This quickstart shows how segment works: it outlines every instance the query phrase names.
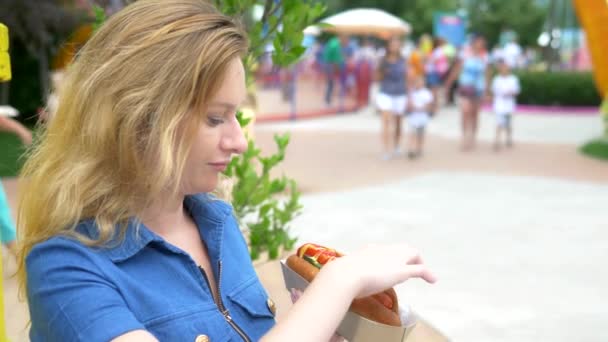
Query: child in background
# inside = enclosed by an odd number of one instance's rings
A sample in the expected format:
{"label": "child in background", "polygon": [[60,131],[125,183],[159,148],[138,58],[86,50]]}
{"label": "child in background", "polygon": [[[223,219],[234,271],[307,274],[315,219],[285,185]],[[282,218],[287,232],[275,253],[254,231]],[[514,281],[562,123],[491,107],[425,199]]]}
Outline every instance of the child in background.
{"label": "child in background", "polygon": [[434,100],[432,92],[426,87],[422,76],[412,76],[412,84],[413,86],[409,93],[409,111],[408,122],[411,127],[408,156],[409,159],[413,159],[421,157],[424,140],[424,135],[426,126],[429,122]]}
{"label": "child in background", "polygon": [[519,79],[512,73],[508,64],[503,60],[499,60],[497,64],[498,70],[498,74],[493,78],[491,88],[493,99],[493,108],[497,121],[496,136],[494,145],[494,149],[498,151],[501,147],[501,137],[503,132],[506,133],[504,144],[508,147],[512,147],[512,116],[516,108],[516,97],[520,91]]}
{"label": "child in background", "polygon": [[[16,257],[17,250],[16,241],[16,231],[8,201],[5,194],[1,181],[0,182],[0,242],[8,249],[11,254]],[[20,139],[24,145],[30,145],[32,142],[32,133],[23,125],[19,121],[7,116],[9,111],[7,105],[0,109],[0,131],[7,131],[16,134]]]}

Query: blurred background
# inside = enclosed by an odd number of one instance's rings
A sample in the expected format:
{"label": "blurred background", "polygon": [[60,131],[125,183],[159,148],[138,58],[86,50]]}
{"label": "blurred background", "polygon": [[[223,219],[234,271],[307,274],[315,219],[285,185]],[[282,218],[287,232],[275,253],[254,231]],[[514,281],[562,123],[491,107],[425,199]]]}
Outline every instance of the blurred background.
{"label": "blurred background", "polygon": [[[311,241],[349,252],[370,243],[406,241],[419,248],[440,279],[433,287],[414,282],[397,287],[401,302],[411,307],[431,331],[411,340],[502,341],[607,341],[608,289],[608,106],[601,106],[608,89],[608,3],[604,0],[328,0],[319,25],[310,25],[302,33],[303,56],[287,68],[273,62],[273,43],[267,44],[253,71],[250,135],[265,154],[276,151],[274,134],[289,132],[291,138],[283,161],[272,173],[292,177],[301,193],[302,213],[291,223],[290,232],[302,243]],[[8,27],[8,46],[0,61],[10,58],[11,81],[0,82],[0,116],[12,118],[35,135],[36,123],[52,114],[64,70],[95,29],[96,18],[110,16],[130,2],[122,0],[0,0],[0,22]],[[495,76],[497,63],[505,63],[518,80],[520,90],[511,120],[512,139],[505,147],[497,148],[497,117],[492,99],[481,99],[476,148],[463,151],[458,76],[451,84],[448,79],[480,35],[486,43],[481,54]],[[407,74],[422,81],[422,87],[431,87],[428,77],[440,67],[444,69],[433,90],[435,105],[423,127],[424,150],[413,154],[412,141],[421,132],[408,115],[395,121],[390,136],[398,142],[388,156],[383,148],[383,116],[376,100],[383,87],[378,75],[384,66],[388,40],[396,37],[399,42],[398,56],[405,61]],[[14,217],[17,209],[18,179],[27,133],[0,132],[0,176]],[[11,341],[27,341],[27,306],[17,300],[14,258],[4,252],[4,299],[6,328]],[[277,264],[269,261],[256,264],[270,295],[278,299],[279,317],[290,305]],[[244,22],[261,20],[263,3],[249,7]],[[406,79],[408,90],[414,88],[410,78]]]}

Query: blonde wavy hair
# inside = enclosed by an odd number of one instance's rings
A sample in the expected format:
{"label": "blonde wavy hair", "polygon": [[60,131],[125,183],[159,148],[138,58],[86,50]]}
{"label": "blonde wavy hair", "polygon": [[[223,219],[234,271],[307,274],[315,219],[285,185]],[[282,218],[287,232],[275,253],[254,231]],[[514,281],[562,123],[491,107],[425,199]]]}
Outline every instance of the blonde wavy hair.
{"label": "blonde wavy hair", "polygon": [[[18,229],[20,245],[18,277],[23,292],[26,280],[25,258],[34,245],[57,235],[73,237],[85,244],[98,246],[109,241],[118,230],[124,237],[124,229],[129,219],[136,216],[162,193],[169,191],[177,192],[182,172],[195,131],[205,118],[205,107],[222,81],[228,65],[235,58],[243,58],[248,48],[246,33],[236,22],[220,13],[205,0],[139,0],[109,18],[78,53],[72,65],[68,68],[65,80],[60,90],[57,111],[30,152],[22,172],[21,196],[18,217]],[[92,240],[76,232],[76,225],[84,219],[95,219],[99,230],[99,239]]]}

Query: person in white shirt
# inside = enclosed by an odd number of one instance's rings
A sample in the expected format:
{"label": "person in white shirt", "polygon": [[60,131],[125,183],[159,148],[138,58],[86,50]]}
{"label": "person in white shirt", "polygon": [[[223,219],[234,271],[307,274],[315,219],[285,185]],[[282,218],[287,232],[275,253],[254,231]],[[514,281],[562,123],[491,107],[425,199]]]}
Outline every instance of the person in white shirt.
{"label": "person in white shirt", "polygon": [[499,60],[497,64],[498,68],[498,74],[493,78],[491,88],[493,99],[493,109],[496,116],[497,124],[495,143],[494,146],[495,150],[499,150],[501,146],[501,137],[503,132],[506,133],[505,144],[508,148],[512,146],[512,116],[516,108],[516,98],[520,91],[519,79],[512,73],[508,64],[503,60]]}
{"label": "person in white shirt", "polygon": [[424,139],[425,128],[430,120],[430,114],[433,108],[434,101],[432,92],[427,88],[425,86],[424,79],[420,76],[412,76],[412,81],[413,89],[408,93],[409,99],[409,111],[408,122],[411,128],[411,132],[409,141],[408,156],[409,159],[414,159],[420,157],[422,154]]}

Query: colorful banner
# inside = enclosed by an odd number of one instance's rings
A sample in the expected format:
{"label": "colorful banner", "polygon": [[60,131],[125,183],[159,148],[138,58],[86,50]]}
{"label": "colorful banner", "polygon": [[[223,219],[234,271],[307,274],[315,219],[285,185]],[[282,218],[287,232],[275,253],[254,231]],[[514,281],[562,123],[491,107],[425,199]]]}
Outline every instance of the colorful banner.
{"label": "colorful banner", "polygon": [[433,36],[444,38],[452,45],[456,47],[460,47],[465,43],[466,37],[466,18],[456,13],[440,12],[436,12],[433,16]]}

